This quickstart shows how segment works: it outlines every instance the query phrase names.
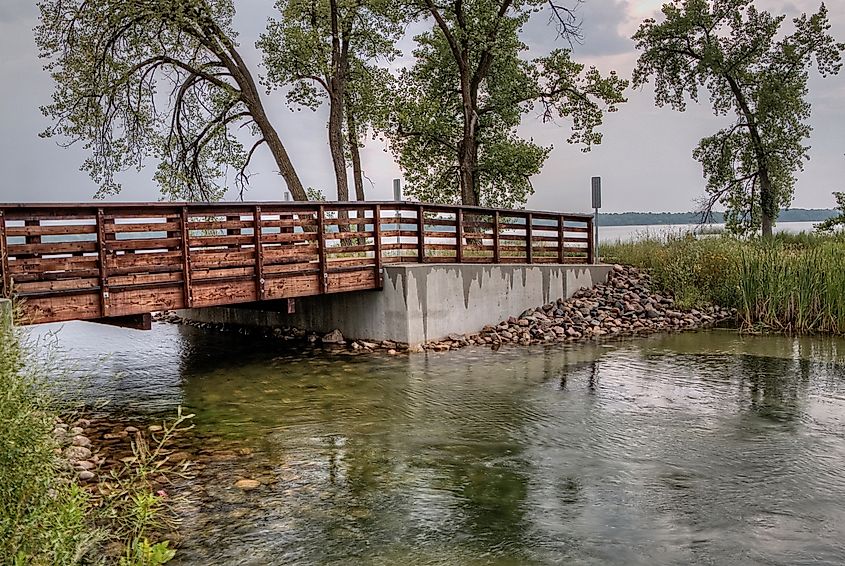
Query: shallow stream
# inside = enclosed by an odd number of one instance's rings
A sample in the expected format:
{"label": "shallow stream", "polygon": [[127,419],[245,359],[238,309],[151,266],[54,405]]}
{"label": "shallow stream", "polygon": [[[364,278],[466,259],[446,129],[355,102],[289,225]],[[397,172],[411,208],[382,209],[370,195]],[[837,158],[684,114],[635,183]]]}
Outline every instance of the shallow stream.
{"label": "shallow stream", "polygon": [[[55,359],[74,376],[70,393],[89,404],[108,400],[102,411],[123,415],[170,416],[180,404],[195,414],[197,450],[225,451],[211,461],[194,482],[193,503],[182,508],[184,541],[177,564],[253,565],[306,564],[845,564],[845,340],[741,337],[729,331],[660,336],[611,344],[523,349],[474,349],[436,354],[354,356],[291,350],[279,341],[158,324],[148,333],[74,322],[59,330]],[[246,493],[232,486],[238,478],[258,479],[265,485]]]}

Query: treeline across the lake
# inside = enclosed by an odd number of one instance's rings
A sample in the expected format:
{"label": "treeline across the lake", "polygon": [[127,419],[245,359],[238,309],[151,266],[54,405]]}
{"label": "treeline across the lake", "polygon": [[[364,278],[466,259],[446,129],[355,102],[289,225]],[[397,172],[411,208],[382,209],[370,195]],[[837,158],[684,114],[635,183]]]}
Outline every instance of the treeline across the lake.
{"label": "treeline across the lake", "polygon": [[654,280],[664,291],[673,295],[680,304],[692,307],[713,304],[738,310],[738,323],[744,331],[772,331],[776,332],[845,334],[845,236],[845,232],[827,233],[776,234],[772,239],[744,239],[725,234],[713,236],[699,236],[684,234],[602,246],[603,259],[648,269]]}
{"label": "treeline across the lake", "polygon": [[[713,212],[705,218],[700,212],[625,212],[621,213],[599,213],[600,226],[637,226],[660,225],[715,224],[725,224],[725,214],[721,212]],[[834,209],[790,209],[781,211],[778,217],[778,222],[822,222],[834,217],[839,213]]]}

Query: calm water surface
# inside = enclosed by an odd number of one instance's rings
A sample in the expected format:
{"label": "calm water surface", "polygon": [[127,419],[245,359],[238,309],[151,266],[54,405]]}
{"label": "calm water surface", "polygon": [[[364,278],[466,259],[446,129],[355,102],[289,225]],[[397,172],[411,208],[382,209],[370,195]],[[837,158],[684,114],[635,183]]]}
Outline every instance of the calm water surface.
{"label": "calm water surface", "polygon": [[[178,564],[252,565],[294,564],[844,564],[845,553],[845,342],[836,340],[741,337],[727,331],[667,336],[605,345],[491,351],[484,349],[406,357],[354,357],[291,351],[277,341],[163,325],[145,333],[74,322],[59,330],[55,359],[75,374],[74,394],[90,403],[107,399],[106,411],[154,415],[171,412],[181,403],[194,413],[200,447],[252,451],[252,455],[209,464],[195,483],[195,502],[182,508],[185,540]],[[231,486],[237,478],[256,478],[270,484],[245,494]]]}

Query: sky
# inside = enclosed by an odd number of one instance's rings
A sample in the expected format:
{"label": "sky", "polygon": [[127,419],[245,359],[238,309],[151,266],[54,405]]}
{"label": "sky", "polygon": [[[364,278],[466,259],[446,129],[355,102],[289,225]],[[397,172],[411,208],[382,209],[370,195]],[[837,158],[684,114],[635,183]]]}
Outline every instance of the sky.
{"label": "sky", "polygon": [[[605,115],[603,143],[586,154],[566,143],[570,125],[565,119],[545,125],[537,114],[525,115],[520,134],[554,148],[542,172],[531,180],[537,192],[528,202],[529,209],[587,212],[590,205],[590,177],[602,176],[604,212],[643,211],[690,211],[705,191],[700,165],[691,157],[698,140],[725,126],[725,118],[714,117],[708,105],[690,105],[685,113],[655,106],[649,88],[628,92],[629,101],[617,113]],[[0,202],[91,201],[97,187],[79,168],[86,154],[80,147],[61,148],[56,140],[42,139],[37,135],[49,125],[38,107],[49,102],[53,84],[37,55],[32,30],[37,24],[38,11],[35,0],[0,0]],[[813,107],[810,161],[799,175],[794,208],[828,208],[835,205],[831,192],[845,189],[845,72],[825,80],[812,76],[809,99]],[[612,69],[629,78],[638,57],[630,38],[644,18],[658,16],[661,0],[585,0],[577,10],[583,22],[583,42],[574,46],[576,60],[606,72]],[[279,94],[264,101],[304,185],[319,188],[329,195],[333,192],[334,179],[326,137],[326,111],[290,111]],[[237,14],[235,25],[245,57],[259,76],[263,73],[254,44],[273,12],[273,0],[236,0]],[[384,144],[370,141],[362,154],[368,200],[391,200],[393,179],[402,175]],[[247,200],[281,200],[285,186],[264,148],[255,158]],[[152,179],[153,167],[123,175],[123,192],[113,200],[143,201],[161,198]],[[792,16],[819,9],[819,0],[758,0],[758,8]],[[526,42],[537,48],[554,48],[555,32],[542,21],[531,21],[526,31]],[[828,0],[833,36],[845,42],[845,0]],[[407,41],[401,46],[409,58],[413,42]]]}

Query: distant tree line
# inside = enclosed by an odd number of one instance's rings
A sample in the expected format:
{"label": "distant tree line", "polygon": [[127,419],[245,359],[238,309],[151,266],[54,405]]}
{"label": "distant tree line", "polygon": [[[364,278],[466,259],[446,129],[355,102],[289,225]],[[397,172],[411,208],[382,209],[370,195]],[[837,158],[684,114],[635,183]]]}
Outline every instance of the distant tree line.
{"label": "distant tree line", "polygon": [[[629,226],[652,225],[674,225],[697,224],[702,223],[703,218],[700,212],[689,211],[677,213],[661,212],[634,212],[612,213],[599,213],[600,226]],[[783,222],[825,222],[837,216],[837,211],[832,209],[789,209],[780,211],[778,219]],[[726,220],[726,213],[713,211],[703,224],[724,224]]]}
{"label": "distant tree line", "polygon": [[[552,149],[520,134],[519,127],[529,119],[568,124],[567,142],[588,150],[601,142],[604,117],[624,105],[629,82],[613,71],[603,73],[573,59],[572,44],[583,39],[575,0],[275,0],[275,13],[256,45],[263,59],[258,69],[245,61],[234,24],[236,0],[39,0],[41,18],[34,37],[56,86],[51,103],[41,109],[52,123],[43,136],[83,145],[88,154],[82,166],[99,186],[99,197],[120,191],[119,173],[151,164],[165,199],[220,200],[233,181],[242,192],[248,187],[252,160],[257,151],[269,151],[285,186],[296,200],[307,200],[316,193],[303,185],[286,145],[291,136],[325,135],[339,201],[366,198],[361,154],[369,138],[385,139],[406,179],[409,196],[428,201],[509,207],[522,207],[533,192],[531,178],[540,172]],[[808,78],[813,65],[823,77],[839,72],[844,45],[831,37],[826,6],[794,19],[791,32],[781,29],[785,17],[756,9],[753,0],[673,0],[663,5],[661,20],[646,19],[633,38],[641,54],[631,82],[637,88],[653,81],[656,105],[682,110],[705,92],[716,115],[725,117],[726,127],[701,141],[693,154],[702,165],[706,183],[702,212],[725,208],[725,221],[733,231],[770,233],[779,211],[792,203],[796,173],[808,157]],[[329,110],[325,132],[289,132],[269,118],[268,105]],[[401,65],[398,46],[412,24],[417,28],[411,62]],[[534,17],[548,22],[548,37],[528,39],[525,28]]]}

